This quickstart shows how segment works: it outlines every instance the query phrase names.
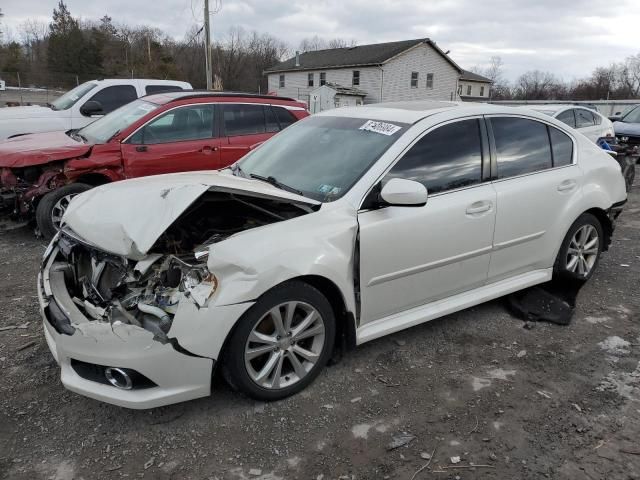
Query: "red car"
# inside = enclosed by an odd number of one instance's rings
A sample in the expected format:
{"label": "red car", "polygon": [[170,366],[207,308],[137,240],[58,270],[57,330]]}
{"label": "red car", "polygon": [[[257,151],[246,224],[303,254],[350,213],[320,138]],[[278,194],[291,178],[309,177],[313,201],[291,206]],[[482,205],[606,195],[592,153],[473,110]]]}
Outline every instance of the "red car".
{"label": "red car", "polygon": [[0,211],[19,221],[35,219],[40,233],[48,238],[55,234],[62,216],[72,196],[98,185],[135,177],[185,171],[219,169],[234,163],[247,152],[290,124],[309,115],[305,104],[289,98],[260,95],[185,91],[156,94],[144,97],[122,107],[79,130],[24,135],[0,143]]}

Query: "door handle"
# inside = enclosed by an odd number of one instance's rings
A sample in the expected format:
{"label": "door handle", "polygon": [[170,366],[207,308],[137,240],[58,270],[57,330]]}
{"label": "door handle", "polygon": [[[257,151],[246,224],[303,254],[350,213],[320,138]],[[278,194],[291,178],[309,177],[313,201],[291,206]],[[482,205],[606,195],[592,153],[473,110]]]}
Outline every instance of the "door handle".
{"label": "door handle", "polygon": [[136,151],[139,152],[144,152],[148,151],[148,149],[146,145],[138,145],[140,146],[136,146]]}
{"label": "door handle", "polygon": [[468,206],[466,210],[466,214],[471,215],[475,215],[486,212],[490,211],[492,207],[492,203],[488,202],[478,201]]}
{"label": "door handle", "polygon": [[216,146],[203,146],[200,151],[200,152],[204,153],[208,153],[218,151],[218,147]]}
{"label": "door handle", "polygon": [[568,191],[572,190],[576,187],[577,183],[575,180],[571,179],[562,182],[558,185],[557,190],[560,192]]}

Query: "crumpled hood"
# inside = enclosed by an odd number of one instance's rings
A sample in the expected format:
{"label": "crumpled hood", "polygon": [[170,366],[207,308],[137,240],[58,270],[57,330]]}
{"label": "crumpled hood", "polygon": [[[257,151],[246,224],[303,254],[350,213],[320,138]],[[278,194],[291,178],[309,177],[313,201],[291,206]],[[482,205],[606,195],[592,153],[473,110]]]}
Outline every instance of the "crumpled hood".
{"label": "crumpled hood", "polygon": [[613,123],[615,135],[625,135],[640,136],[640,123],[633,123],[619,122],[619,121]]}
{"label": "crumpled hood", "polygon": [[195,201],[208,190],[234,192],[234,193],[289,200],[310,205],[320,205],[317,201],[282,190],[261,181],[237,177],[230,174],[213,171],[202,171],[145,177],[113,183],[94,188],[74,198],[63,217],[64,228],[68,227],[77,237],[105,251],[136,260],[142,259],[168,227]]}
{"label": "crumpled hood", "polygon": [[[64,132],[48,132],[20,136],[0,142],[0,167],[17,168],[44,164],[59,160],[77,157],[84,155],[91,149],[93,145],[75,141]],[[11,108],[5,108],[0,110],[11,110]]]}

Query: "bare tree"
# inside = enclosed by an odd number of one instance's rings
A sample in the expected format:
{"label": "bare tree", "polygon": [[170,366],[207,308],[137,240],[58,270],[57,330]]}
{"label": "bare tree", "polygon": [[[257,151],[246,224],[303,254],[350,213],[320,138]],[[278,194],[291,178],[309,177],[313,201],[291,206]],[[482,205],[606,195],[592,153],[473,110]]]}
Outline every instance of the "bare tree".
{"label": "bare tree", "polygon": [[27,57],[30,63],[38,63],[44,60],[44,54],[43,41],[48,37],[48,25],[35,19],[28,19],[20,24],[20,35],[27,52]]}
{"label": "bare tree", "polygon": [[531,100],[544,100],[553,98],[553,93],[558,83],[555,77],[549,72],[543,72],[539,70],[527,71],[519,77],[516,83],[516,96],[518,99]]}

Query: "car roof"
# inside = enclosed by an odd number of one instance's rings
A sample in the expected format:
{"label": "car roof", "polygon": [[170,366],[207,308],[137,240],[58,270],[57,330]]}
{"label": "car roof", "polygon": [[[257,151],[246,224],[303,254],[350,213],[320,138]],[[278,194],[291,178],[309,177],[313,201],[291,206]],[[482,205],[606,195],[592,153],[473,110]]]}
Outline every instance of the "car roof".
{"label": "car roof", "polygon": [[[455,111],[457,116],[491,114],[510,114],[519,113],[521,110],[508,105],[499,105],[483,103],[469,102],[412,101],[404,101],[373,104],[362,106],[337,108],[318,113],[313,116],[336,116],[400,122],[411,124],[429,116],[445,112]],[[531,116],[542,118],[549,118],[542,113],[529,110]]]}
{"label": "car roof", "polygon": [[588,110],[592,112],[600,113],[584,105],[574,104],[536,104],[532,105],[530,104],[522,107],[538,111],[554,112],[554,114],[567,109],[572,109],[579,108]]}
{"label": "car roof", "polygon": [[147,101],[160,105],[164,105],[176,101],[190,99],[230,98],[238,98],[261,99],[287,101],[299,103],[301,102],[292,98],[270,95],[255,94],[239,92],[219,92],[191,90],[185,90],[181,91],[163,92],[142,97]]}

